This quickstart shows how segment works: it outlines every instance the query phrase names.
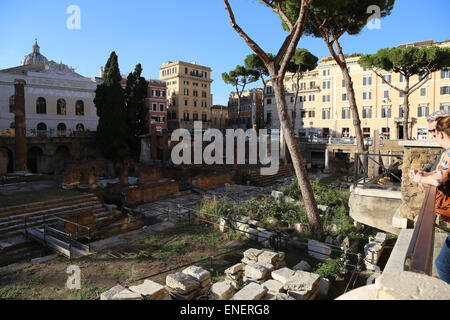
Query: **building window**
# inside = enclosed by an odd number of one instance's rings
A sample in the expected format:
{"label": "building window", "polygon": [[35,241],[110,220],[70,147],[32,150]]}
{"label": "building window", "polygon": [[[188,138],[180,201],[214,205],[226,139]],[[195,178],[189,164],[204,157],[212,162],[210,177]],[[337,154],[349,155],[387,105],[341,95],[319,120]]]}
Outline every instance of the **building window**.
{"label": "building window", "polygon": [[158,104],[154,103],[152,105],[152,109],[155,113],[157,110],[157,105]]}
{"label": "building window", "polygon": [[195,111],[193,114],[193,120],[196,121],[198,120],[198,113]]}
{"label": "building window", "polygon": [[60,115],[66,115],[66,101],[63,99],[58,99],[57,102],[57,114]]}
{"label": "building window", "polygon": [[207,97],[207,93],[204,91],[202,91],[202,97],[205,98]]}
{"label": "building window", "polygon": [[309,95],[309,101],[315,101],[315,95]]}
{"label": "building window", "polygon": [[164,112],[165,108],[165,105],[164,104],[160,104],[160,112]]}
{"label": "building window", "polygon": [[450,78],[450,69],[446,68],[448,69],[442,69],[441,72],[441,79],[446,79]]}
{"label": "building window", "polygon": [[187,106],[188,106],[188,100],[184,100],[184,105]]}
{"label": "building window", "polygon": [[350,133],[349,128],[342,128],[342,137],[346,138],[350,137]]}
{"label": "building window", "polygon": [[197,101],[195,99],[194,103],[194,107],[197,107]]}
{"label": "building window", "polygon": [[323,98],[323,102],[330,102],[330,95],[324,95],[322,96]]}
{"label": "building window", "polygon": [[271,105],[272,103],[272,99],[267,99],[266,102],[267,100],[267,105]]}
{"label": "building window", "polygon": [[367,127],[364,127],[363,130],[363,137],[366,138],[370,137],[370,133],[371,129]]}
{"label": "building window", "polygon": [[440,90],[441,95],[449,95],[450,93],[450,86],[442,86]]}
{"label": "building window", "polygon": [[310,81],[310,89],[314,89],[315,87],[315,81]]}
{"label": "building window", "polygon": [[371,107],[366,107],[364,108],[363,109],[362,118],[365,119],[370,119],[371,117]]}
{"label": "building window", "polygon": [[346,83],[344,79],[342,81],[342,87],[345,88],[346,87]]}
{"label": "building window", "polygon": [[367,92],[363,92],[363,100],[371,100],[371,91],[365,91]]}
{"label": "building window", "polygon": [[422,87],[421,89],[420,87],[420,96],[422,97],[426,97],[427,95],[427,89],[426,87]]}
{"label": "building window", "polygon": [[390,91],[391,90],[387,89],[383,91],[383,98],[386,99],[390,99]]}
{"label": "building window", "polygon": [[39,123],[37,126],[37,131],[44,132],[42,131],[47,131],[47,125],[44,123]]}
{"label": "building window", "polygon": [[450,104],[441,104],[440,109],[440,110],[444,110],[445,111],[450,112]]}
{"label": "building window", "polygon": [[80,116],[84,116],[85,112],[84,107],[84,102],[82,100],[78,100],[76,103],[76,115]]}
{"label": "building window", "polygon": [[188,74],[188,68],[186,66],[185,70],[185,74]]}
{"label": "building window", "polygon": [[385,82],[390,83],[391,83],[391,75],[389,74],[385,74],[382,76]]}
{"label": "building window", "polygon": [[66,130],[67,128],[65,124],[63,123],[59,123],[57,126],[58,135],[61,136],[65,136],[66,134]]}
{"label": "building window", "polygon": [[330,109],[323,109],[322,112],[322,119],[326,120],[329,119],[330,119]]}
{"label": "building window", "polygon": [[198,97],[198,91],[196,90],[193,91],[193,96]]}
{"label": "building window", "polygon": [[350,110],[349,108],[346,108],[342,109],[342,119],[350,119]]}
{"label": "building window", "polygon": [[202,121],[205,122],[207,121],[207,116],[206,112],[203,112],[202,115]]}
{"label": "building window", "polygon": [[323,89],[330,89],[330,81],[323,81]]}
{"label": "building window", "polygon": [[348,94],[347,93],[343,93],[342,96],[342,101],[348,101]]}
{"label": "building window", "polygon": [[383,139],[389,140],[390,138],[390,128],[388,127],[383,127],[381,131],[381,135]]}
{"label": "building window", "polygon": [[9,99],[9,112],[11,113],[15,113],[15,96],[11,96]]}
{"label": "building window", "polygon": [[390,118],[391,116],[391,108],[389,107],[382,107],[381,113],[381,117],[384,118]]}
{"label": "building window", "polygon": [[189,89],[184,89],[184,95],[189,95]]}
{"label": "building window", "polygon": [[272,94],[273,92],[273,88],[271,86],[267,86],[266,91],[267,94]]}
{"label": "building window", "polygon": [[176,119],[176,112],[172,112],[172,119]]}
{"label": "building window", "polygon": [[37,99],[36,106],[36,113],[39,114],[46,114],[46,100],[43,98],[41,97]]}
{"label": "building window", "polygon": [[417,140],[427,140],[428,136],[428,128],[426,127],[419,128],[421,127],[417,128]]}
{"label": "building window", "polygon": [[84,131],[85,129],[83,124],[80,123],[76,125],[76,131]]}
{"label": "building window", "polygon": [[400,82],[402,83],[406,81],[406,79],[404,75],[402,74],[400,74]]}
{"label": "building window", "polygon": [[364,76],[363,79],[363,85],[365,86],[369,86],[371,85],[371,81],[372,77],[370,76]]}
{"label": "building window", "polygon": [[425,70],[424,70],[420,72],[419,75],[419,81],[423,80],[424,78],[425,80],[428,75],[428,72]]}
{"label": "building window", "polygon": [[404,111],[405,113],[403,105],[400,105],[399,110],[399,118],[403,118],[404,116]]}
{"label": "building window", "polygon": [[311,118],[315,118],[315,111],[309,111],[308,113],[308,117]]}
{"label": "building window", "polygon": [[419,105],[418,108],[418,117],[426,117],[428,116],[429,108],[427,105]]}
{"label": "building window", "polygon": [[327,70],[323,70],[323,76],[329,76],[330,74],[330,69],[325,69]]}
{"label": "building window", "polygon": [[189,118],[189,112],[185,111],[184,114],[184,120],[187,120],[188,122]]}
{"label": "building window", "polygon": [[272,119],[272,115],[271,112],[268,112],[267,115],[267,123],[270,123]]}
{"label": "building window", "polygon": [[207,107],[207,102],[206,101],[202,101],[202,107],[205,108]]}

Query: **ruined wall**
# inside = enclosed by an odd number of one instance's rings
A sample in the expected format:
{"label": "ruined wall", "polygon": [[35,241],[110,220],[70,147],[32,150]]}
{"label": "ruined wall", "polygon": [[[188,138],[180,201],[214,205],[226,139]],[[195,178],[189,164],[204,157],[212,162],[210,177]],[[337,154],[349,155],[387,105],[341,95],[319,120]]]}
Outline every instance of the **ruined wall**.
{"label": "ruined wall", "polygon": [[415,183],[410,181],[408,174],[409,170],[414,169],[421,170],[428,167],[433,164],[443,151],[437,143],[429,141],[406,141],[402,143],[404,146],[404,155],[402,169],[402,187],[401,185],[402,199],[401,216],[410,220],[416,220],[418,216],[424,200],[425,192]]}
{"label": "ruined wall", "polygon": [[161,197],[165,196],[179,192],[179,185],[177,181],[169,180],[155,184],[151,184],[135,186],[129,188],[126,192],[125,199],[125,203],[129,206],[133,206],[153,200],[157,199]]}
{"label": "ruined wall", "polygon": [[231,177],[230,173],[226,172],[228,173],[222,173],[213,175],[203,176],[198,177],[193,180],[193,186],[203,189],[221,185],[223,185],[226,183],[231,183]]}
{"label": "ruined wall", "polygon": [[147,167],[143,167],[141,170],[139,178],[140,178],[140,183],[146,183],[156,181],[164,178],[164,173],[162,169],[161,168]]}

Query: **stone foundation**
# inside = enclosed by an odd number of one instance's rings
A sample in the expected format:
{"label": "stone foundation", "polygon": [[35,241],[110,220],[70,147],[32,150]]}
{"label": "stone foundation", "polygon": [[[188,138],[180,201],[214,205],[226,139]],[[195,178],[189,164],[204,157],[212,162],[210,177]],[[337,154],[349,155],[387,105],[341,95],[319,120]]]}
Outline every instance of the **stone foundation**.
{"label": "stone foundation", "polygon": [[402,169],[402,184],[401,188],[402,196],[402,204],[400,213],[401,217],[407,218],[409,220],[416,220],[423,204],[425,193],[416,183],[410,181],[408,174],[409,170],[414,169],[422,170],[432,165],[443,151],[437,143],[433,141],[406,141],[401,143],[404,147],[404,155]]}
{"label": "stone foundation", "polygon": [[211,175],[205,176],[201,176],[194,179],[192,183],[195,187],[203,189],[209,188],[217,186],[226,184],[227,183],[231,183],[231,175],[228,173],[222,173],[220,174]]}
{"label": "stone foundation", "polygon": [[160,198],[172,194],[179,192],[179,182],[172,180],[161,180],[151,184],[146,184],[137,186],[133,186],[129,188],[126,192],[125,197],[125,203],[129,206],[134,206]]}

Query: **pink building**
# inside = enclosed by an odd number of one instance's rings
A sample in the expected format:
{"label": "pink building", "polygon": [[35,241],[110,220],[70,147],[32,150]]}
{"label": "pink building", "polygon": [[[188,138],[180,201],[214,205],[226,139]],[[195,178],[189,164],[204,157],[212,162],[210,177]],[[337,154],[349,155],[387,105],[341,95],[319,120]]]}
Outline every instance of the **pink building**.
{"label": "pink building", "polygon": [[149,130],[151,133],[151,124],[156,123],[156,131],[162,131],[163,129],[167,129],[167,87],[164,81],[149,79],[149,85],[147,99],[147,104],[149,108]]}

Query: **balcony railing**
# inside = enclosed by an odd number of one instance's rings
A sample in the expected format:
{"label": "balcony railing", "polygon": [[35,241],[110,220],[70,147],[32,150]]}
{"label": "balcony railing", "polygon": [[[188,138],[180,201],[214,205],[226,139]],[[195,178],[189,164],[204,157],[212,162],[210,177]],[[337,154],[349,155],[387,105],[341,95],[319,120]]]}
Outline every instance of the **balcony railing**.
{"label": "balcony railing", "polygon": [[435,186],[430,186],[427,191],[413,234],[406,256],[405,262],[404,264],[405,270],[414,272],[423,273],[432,276],[434,237],[436,215],[435,210],[436,188]]}
{"label": "balcony railing", "polygon": [[[401,180],[401,173],[400,169],[403,162],[403,154],[383,154],[355,153],[354,172],[354,187],[360,187],[364,188],[370,186],[376,186],[382,188],[391,188],[396,185],[400,188]],[[389,181],[393,184],[375,184],[383,178],[389,178]],[[374,166],[376,174],[370,173],[369,166]],[[389,165],[384,163],[383,158],[388,160]]]}

